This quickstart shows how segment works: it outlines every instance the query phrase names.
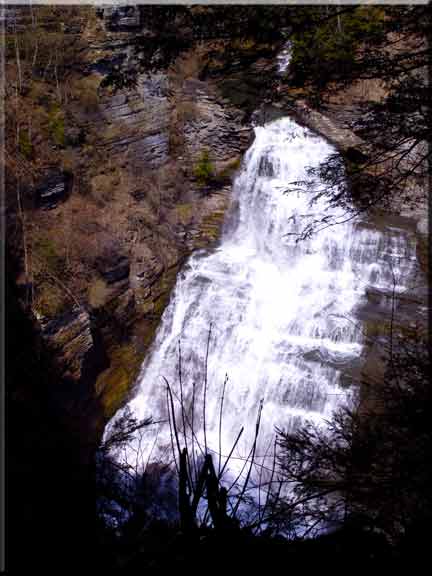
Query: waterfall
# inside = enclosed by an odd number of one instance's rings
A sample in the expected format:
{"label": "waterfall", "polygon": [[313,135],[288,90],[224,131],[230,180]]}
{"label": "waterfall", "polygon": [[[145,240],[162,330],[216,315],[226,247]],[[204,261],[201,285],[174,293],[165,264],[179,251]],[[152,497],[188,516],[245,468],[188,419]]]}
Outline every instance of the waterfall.
{"label": "waterfall", "polygon": [[277,56],[276,59],[278,67],[278,73],[282,75],[287,72],[290,63],[292,58],[292,45],[291,41],[286,41],[282,49]]}
{"label": "waterfall", "polygon": [[[283,118],[255,129],[255,140],[245,156],[233,189],[233,207],[218,245],[214,249],[195,251],[179,274],[176,285],[138,379],[135,396],[110,422],[105,433],[106,437],[117,418],[127,409],[138,418],[154,417],[159,427],[139,440],[144,462],[172,459],[170,428],[168,424],[165,377],[172,387],[175,398],[183,397],[184,417],[193,422],[196,442],[203,444],[203,423],[205,418],[207,443],[210,450],[228,455],[241,428],[246,427],[229,464],[233,474],[249,452],[254,439],[256,418],[261,399],[263,406],[256,457],[261,458],[273,443],[275,426],[291,429],[308,419],[319,423],[330,417],[335,408],[353,392],[345,385],[346,375],[361,362],[364,338],[357,312],[366,303],[366,288],[391,289],[393,273],[388,264],[389,257],[396,264],[396,277],[401,279],[394,289],[402,292],[414,258],[401,231],[396,229],[385,234],[354,219],[322,230],[307,240],[295,241],[308,223],[329,212],[325,197],[312,204],[306,192],[288,190],[292,182],[304,179],[306,166],[316,166],[334,151],[327,142],[288,118]],[[138,437],[119,458],[135,458],[138,448]],[[219,436],[221,398],[226,374],[228,378],[224,395],[222,431]],[[330,215],[336,219],[343,214],[331,207]],[[182,416],[179,410],[177,420],[181,438]],[[179,348],[181,352],[181,389],[179,381]],[[203,399],[206,394],[206,403],[204,415]]]}

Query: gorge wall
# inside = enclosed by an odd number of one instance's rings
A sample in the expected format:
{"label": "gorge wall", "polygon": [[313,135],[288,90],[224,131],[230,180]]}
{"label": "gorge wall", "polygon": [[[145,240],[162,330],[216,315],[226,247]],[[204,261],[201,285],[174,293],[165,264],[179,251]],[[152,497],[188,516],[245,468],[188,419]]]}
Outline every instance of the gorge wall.
{"label": "gorge wall", "polygon": [[[71,46],[67,74],[57,79],[56,57],[39,62],[33,51],[25,62],[35,74],[27,79],[17,67],[15,34],[36,33],[29,14],[11,11],[7,18],[10,28],[11,52],[6,71],[9,76],[7,125],[12,143],[7,160],[8,239],[11,253],[21,264],[16,280],[23,300],[35,316],[62,381],[68,382],[63,406],[69,415],[85,415],[90,404],[95,442],[107,421],[123,403],[137,374],[171,292],[179,268],[192,250],[209,247],[216,241],[230,198],[231,182],[243,154],[253,138],[252,113],[254,122],[290,114],[330,140],[343,153],[362,148],[365,142],[355,132],[356,99],[380,98],[383,92],[366,82],[362,89],[341,91],[325,116],[306,105],[307,93],[290,88],[288,79],[278,77],[276,55],[283,45],[282,35],[272,42],[266,39],[226,37],[214,26],[200,26],[197,33],[181,15],[173,26],[181,51],[165,63],[163,46],[154,52],[152,65],[142,72],[141,59],[147,57],[146,44],[159,41],[157,29],[152,29],[138,8],[77,9],[62,24],[64,46]],[[419,258],[424,264],[426,203],[424,189],[419,188],[409,202],[395,201],[392,211],[418,242]],[[116,71],[131,82],[119,87],[108,81]],[[18,44],[24,69],[25,42]],[[48,25],[40,19],[38,31],[43,34]],[[425,294],[414,295],[414,306]]]}

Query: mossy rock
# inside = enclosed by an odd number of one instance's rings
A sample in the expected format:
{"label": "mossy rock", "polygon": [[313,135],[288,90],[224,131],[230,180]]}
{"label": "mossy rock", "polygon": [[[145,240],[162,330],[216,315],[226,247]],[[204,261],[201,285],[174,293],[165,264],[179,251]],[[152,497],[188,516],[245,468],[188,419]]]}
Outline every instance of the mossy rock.
{"label": "mossy rock", "polygon": [[194,207],[192,203],[183,203],[185,204],[180,204],[176,205],[175,210],[176,213],[179,221],[183,224],[188,224],[192,220],[194,211]]}
{"label": "mossy rock", "polygon": [[64,279],[67,272],[67,265],[64,246],[62,246],[46,233],[40,233],[36,232],[33,237],[33,252],[36,257],[35,276],[44,275],[44,269],[46,268],[49,272],[57,277]]}
{"label": "mossy rock", "polygon": [[[146,352],[153,341],[162,314],[169,301],[171,291],[175,283],[179,266],[175,266],[166,270],[159,280],[152,289],[152,293],[157,295],[147,316],[139,321],[140,326],[136,328],[136,337],[139,336],[139,347],[130,342],[113,347],[108,351],[110,362],[110,367],[100,374],[96,383],[96,394],[100,397],[103,409],[104,418],[109,419],[123,406],[134,385]],[[107,311],[110,307],[109,303],[103,308]]]}
{"label": "mossy rock", "polygon": [[223,223],[225,214],[225,210],[218,210],[204,218],[199,228],[200,233],[198,238],[194,245],[195,248],[206,248],[218,240],[220,236],[221,227]]}
{"label": "mossy rock", "polygon": [[138,353],[133,344],[126,344],[121,346],[116,347],[109,351],[110,367],[101,373],[97,379],[96,384],[96,394],[100,397],[103,409],[104,417],[110,419],[123,404],[139,372],[140,367],[143,360],[143,354]]}

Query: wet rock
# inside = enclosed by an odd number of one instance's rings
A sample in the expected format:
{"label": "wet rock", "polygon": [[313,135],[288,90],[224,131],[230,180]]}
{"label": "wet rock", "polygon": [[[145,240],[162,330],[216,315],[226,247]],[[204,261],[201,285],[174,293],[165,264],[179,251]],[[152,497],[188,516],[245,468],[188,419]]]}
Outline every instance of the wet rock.
{"label": "wet rock", "polygon": [[161,276],[164,268],[163,265],[157,257],[153,256],[153,257],[140,263],[136,265],[136,273],[135,273],[137,284],[144,288],[148,288],[152,286]]}
{"label": "wet rock", "polygon": [[342,127],[326,116],[309,107],[304,101],[298,101],[295,105],[291,107],[297,120],[324,137],[341,151],[357,155],[363,154],[362,149],[365,145],[362,139],[357,136],[352,131]]}
{"label": "wet rock", "polygon": [[368,156],[361,151],[356,148],[352,147],[348,147],[346,151],[345,152],[345,156],[349,161],[357,164],[361,164],[365,163],[368,159]]}
{"label": "wet rock", "polygon": [[4,30],[9,33],[21,32],[25,31],[27,22],[25,13],[22,8],[18,7],[10,7],[2,6],[0,9],[0,29]]}
{"label": "wet rock", "polygon": [[273,177],[274,175],[274,168],[268,158],[263,156],[261,160],[259,165],[258,172],[260,176],[264,176]]}
{"label": "wet rock", "polygon": [[417,226],[417,230],[419,234],[427,235],[429,230],[428,222],[428,218],[429,217],[425,216],[418,220]]}

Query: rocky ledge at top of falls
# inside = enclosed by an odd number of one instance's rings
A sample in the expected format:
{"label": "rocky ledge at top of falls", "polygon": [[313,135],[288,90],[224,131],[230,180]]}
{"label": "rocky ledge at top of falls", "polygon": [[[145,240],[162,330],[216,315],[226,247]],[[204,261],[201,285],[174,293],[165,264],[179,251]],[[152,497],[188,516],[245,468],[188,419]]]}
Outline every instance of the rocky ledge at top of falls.
{"label": "rocky ledge at top of falls", "polygon": [[[368,157],[373,156],[374,151],[369,142],[356,133],[356,122],[358,118],[358,109],[349,105],[349,98],[345,108],[342,99],[342,104],[328,108],[325,114],[313,108],[302,98],[293,99],[289,89],[277,94],[273,101],[264,103],[254,114],[254,122],[261,123],[287,115],[291,115],[298,122],[324,137],[328,141],[341,153],[346,160],[355,163],[367,162]],[[377,209],[394,216],[399,216],[403,219],[410,220],[423,240],[428,233],[428,187],[425,181],[419,182],[417,177],[412,177],[405,182],[405,190],[395,190],[382,206],[377,204]],[[387,163],[383,162],[380,170],[388,173],[392,166],[390,159]],[[371,172],[373,178],[378,175]],[[401,166],[408,162],[403,160]]]}

